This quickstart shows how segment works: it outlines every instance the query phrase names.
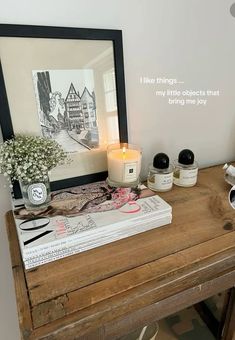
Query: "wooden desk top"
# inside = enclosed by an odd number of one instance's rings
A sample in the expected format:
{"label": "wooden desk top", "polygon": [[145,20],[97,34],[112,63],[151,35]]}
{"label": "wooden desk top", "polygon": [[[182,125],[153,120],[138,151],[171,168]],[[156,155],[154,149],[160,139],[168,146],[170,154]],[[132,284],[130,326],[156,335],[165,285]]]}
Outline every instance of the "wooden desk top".
{"label": "wooden desk top", "polygon": [[173,206],[173,223],[169,225],[137,235],[85,252],[26,271],[23,268],[12,213],[8,212],[6,218],[15,284],[20,326],[23,339],[76,339],[89,333],[88,339],[112,339],[148,322],[161,318],[218,292],[233,286],[235,281],[235,212],[228,203],[228,193],[231,187],[224,181],[222,166],[217,166],[200,170],[197,186],[190,188],[182,188],[174,186],[173,190],[160,196]]}

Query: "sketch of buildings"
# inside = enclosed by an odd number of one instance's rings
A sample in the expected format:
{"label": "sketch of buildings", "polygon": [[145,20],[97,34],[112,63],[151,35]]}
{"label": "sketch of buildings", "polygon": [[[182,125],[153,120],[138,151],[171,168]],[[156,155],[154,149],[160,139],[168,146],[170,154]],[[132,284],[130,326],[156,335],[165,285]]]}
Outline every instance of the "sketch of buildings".
{"label": "sketch of buildings", "polygon": [[95,98],[91,95],[86,87],[85,88],[80,98],[78,91],[77,93],[72,82],[65,100],[65,104],[67,115],[67,121],[69,125],[70,123],[70,128],[75,128],[79,130],[90,129],[97,128],[97,124],[95,104]]}
{"label": "sketch of buildings", "polygon": [[81,100],[79,96],[79,93],[77,93],[74,87],[73,83],[71,83],[68,93],[65,100],[66,114],[66,124],[68,129],[72,129],[74,128],[78,130],[84,129],[84,125],[82,112],[81,107]]}
{"label": "sketch of buildings", "polygon": [[[56,141],[60,143],[67,152],[80,152],[99,147],[99,136],[96,111],[96,103],[94,89],[91,93],[88,89],[88,86],[93,89],[94,85],[88,82],[83,88],[80,88],[82,95],[80,96],[79,91],[74,88],[75,77],[83,75],[87,70],[75,70],[73,78],[68,85],[67,87],[63,79],[68,79],[63,74],[66,70],[58,71],[33,71],[33,75],[38,111],[41,128],[43,136],[55,139]],[[53,76],[58,78],[61,73],[61,81],[62,85],[57,82],[58,88],[52,87],[52,82]]]}

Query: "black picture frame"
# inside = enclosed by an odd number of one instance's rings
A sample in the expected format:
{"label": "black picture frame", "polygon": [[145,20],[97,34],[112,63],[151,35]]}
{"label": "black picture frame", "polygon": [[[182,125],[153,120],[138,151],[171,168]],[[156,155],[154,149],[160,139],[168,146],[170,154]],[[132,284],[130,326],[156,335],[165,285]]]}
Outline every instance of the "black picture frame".
{"label": "black picture frame", "polygon": [[[115,72],[117,108],[118,119],[119,135],[120,142],[128,142],[127,118],[126,109],[126,97],[125,92],[124,69],[122,34],[122,30],[99,29],[87,28],[65,27],[42,26],[22,25],[0,24],[0,45],[2,37],[8,38],[14,38],[53,39],[58,39],[62,42],[67,39],[78,40],[87,40],[91,42],[96,41],[111,41],[113,49]],[[0,123],[2,131],[3,139],[5,141],[14,137],[15,131],[12,123],[11,112],[9,103],[7,90],[5,85],[4,72],[1,61],[1,48],[0,51]],[[97,181],[104,180],[107,176],[107,170],[95,173],[90,173],[80,176],[76,176],[54,181],[51,182],[51,189],[56,190]],[[14,183],[14,194],[15,198],[22,197],[18,183]]]}

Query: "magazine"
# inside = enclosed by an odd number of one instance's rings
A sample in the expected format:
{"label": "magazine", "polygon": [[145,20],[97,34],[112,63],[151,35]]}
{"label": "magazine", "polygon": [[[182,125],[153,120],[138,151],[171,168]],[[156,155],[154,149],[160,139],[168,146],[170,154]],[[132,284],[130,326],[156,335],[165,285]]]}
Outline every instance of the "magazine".
{"label": "magazine", "polygon": [[121,188],[109,188],[105,182],[99,182],[53,193],[51,205],[45,210],[34,214],[28,212],[22,207],[15,209],[14,213],[17,231],[23,259],[26,269],[70,255],[93,248],[158,227],[159,226],[171,223],[172,214],[170,205],[153,192],[145,188],[141,189]]}
{"label": "magazine", "polygon": [[171,223],[171,217],[167,216],[147,222],[143,226],[143,223],[134,227],[131,229],[123,231],[123,230],[116,231],[116,232],[110,235],[104,235],[98,239],[95,237],[89,239],[85,239],[78,244],[75,242],[68,245],[60,246],[51,245],[48,249],[44,249],[42,253],[38,254],[38,251],[34,254],[26,259],[24,261],[26,269],[29,269],[42,264],[50,262],[72,255],[85,251],[128,237]]}

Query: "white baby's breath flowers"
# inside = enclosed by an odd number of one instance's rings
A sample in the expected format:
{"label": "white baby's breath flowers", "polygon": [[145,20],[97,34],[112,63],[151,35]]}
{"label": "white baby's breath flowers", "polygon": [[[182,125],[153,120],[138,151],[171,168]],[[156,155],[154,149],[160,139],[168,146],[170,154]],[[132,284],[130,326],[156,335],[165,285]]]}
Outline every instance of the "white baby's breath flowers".
{"label": "white baby's breath flowers", "polygon": [[0,173],[7,177],[12,181],[17,180],[29,183],[33,181],[42,181],[48,179],[48,172],[57,165],[62,164],[67,160],[67,156],[60,145],[54,140],[45,138],[38,136],[16,135],[16,137],[5,142],[0,145]]}

